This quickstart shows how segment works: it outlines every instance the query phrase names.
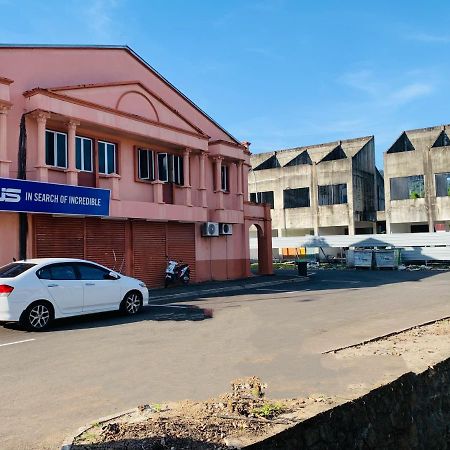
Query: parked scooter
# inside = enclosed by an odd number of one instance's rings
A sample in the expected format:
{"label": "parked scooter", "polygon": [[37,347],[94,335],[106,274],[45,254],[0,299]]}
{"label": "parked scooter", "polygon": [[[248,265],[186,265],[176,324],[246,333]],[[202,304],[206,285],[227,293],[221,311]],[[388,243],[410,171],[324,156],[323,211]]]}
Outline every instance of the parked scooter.
{"label": "parked scooter", "polygon": [[176,283],[177,281],[181,281],[185,285],[189,284],[190,280],[190,268],[188,264],[186,264],[172,260],[169,260],[167,264],[165,275],[165,285],[166,289],[170,284]]}

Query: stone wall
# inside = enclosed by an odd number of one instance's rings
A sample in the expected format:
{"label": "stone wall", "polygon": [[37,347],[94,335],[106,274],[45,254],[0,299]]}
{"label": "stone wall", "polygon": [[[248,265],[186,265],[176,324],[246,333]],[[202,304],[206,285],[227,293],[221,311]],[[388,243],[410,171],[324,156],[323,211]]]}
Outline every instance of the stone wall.
{"label": "stone wall", "polygon": [[287,430],[258,443],[245,447],[245,450],[305,450],[358,449],[409,450],[413,449],[434,450],[450,450],[450,359],[448,359],[420,374],[408,373],[389,384],[376,389],[357,399],[339,406],[306,420]]}

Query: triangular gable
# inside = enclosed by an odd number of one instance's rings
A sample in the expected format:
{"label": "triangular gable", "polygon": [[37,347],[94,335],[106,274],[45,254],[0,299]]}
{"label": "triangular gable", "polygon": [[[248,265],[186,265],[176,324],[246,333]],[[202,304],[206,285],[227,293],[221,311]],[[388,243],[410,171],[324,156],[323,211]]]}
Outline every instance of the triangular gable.
{"label": "triangular gable", "polygon": [[304,165],[312,165],[312,161],[307,150],[304,150],[304,151],[291,160],[286,164],[283,166],[286,167]]}
{"label": "triangular gable", "polygon": [[281,167],[281,166],[276,156],[277,155],[272,155],[271,157],[264,161],[252,170],[254,171],[270,169],[277,168]]}
{"label": "triangular gable", "polygon": [[439,135],[435,142],[432,146],[433,148],[438,147],[449,147],[450,145],[450,139],[445,131],[443,129]]}
{"label": "triangular gable", "polygon": [[388,154],[406,152],[410,151],[414,151],[415,149],[413,145],[405,132],[403,132],[399,138],[397,140],[390,148],[387,152]]}
{"label": "triangular gable", "polygon": [[321,162],[331,161],[343,159],[346,159],[347,157],[340,144],[337,146],[320,161]]}
{"label": "triangular gable", "polygon": [[169,105],[161,98],[137,81],[126,81],[128,82],[92,84],[60,87],[47,89],[48,91],[96,104],[141,117],[145,119],[179,128],[191,132],[204,134],[202,131]]}

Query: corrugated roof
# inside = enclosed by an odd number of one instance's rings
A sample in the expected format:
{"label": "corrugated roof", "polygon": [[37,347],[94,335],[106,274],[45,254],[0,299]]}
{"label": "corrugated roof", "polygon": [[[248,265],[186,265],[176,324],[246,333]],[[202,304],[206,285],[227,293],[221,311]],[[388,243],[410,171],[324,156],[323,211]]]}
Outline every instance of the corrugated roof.
{"label": "corrugated roof", "polygon": [[[313,162],[317,163],[323,159],[328,154],[340,144],[347,157],[353,157],[375,136],[371,136],[368,136],[335,141],[319,144],[290,148],[267,152],[253,154],[251,157],[252,164],[253,166],[253,160],[262,161],[269,158],[275,153],[282,167],[304,151],[307,150],[310,157]],[[267,158],[263,157],[267,154]]]}

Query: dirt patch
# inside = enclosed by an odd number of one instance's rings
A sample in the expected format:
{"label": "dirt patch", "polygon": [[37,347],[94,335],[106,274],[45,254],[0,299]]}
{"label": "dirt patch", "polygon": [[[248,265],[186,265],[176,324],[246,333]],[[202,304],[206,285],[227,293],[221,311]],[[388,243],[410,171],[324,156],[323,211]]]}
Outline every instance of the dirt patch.
{"label": "dirt patch", "polygon": [[362,344],[339,350],[334,353],[337,359],[344,359],[368,356],[390,356],[401,357],[411,371],[420,372],[433,365],[447,358],[450,354],[450,319],[444,319],[427,325],[419,326],[403,332]]}
{"label": "dirt patch", "polygon": [[301,399],[288,399],[273,401],[266,398],[264,392],[265,387],[257,377],[235,380],[230,392],[204,402],[186,401],[161,405],[141,405],[136,411],[118,419],[102,423],[95,424],[76,439],[73,448],[79,450],[107,449],[148,450],[218,450],[242,447],[279,432],[306,418],[337,405],[340,401],[335,398],[317,395]]}

